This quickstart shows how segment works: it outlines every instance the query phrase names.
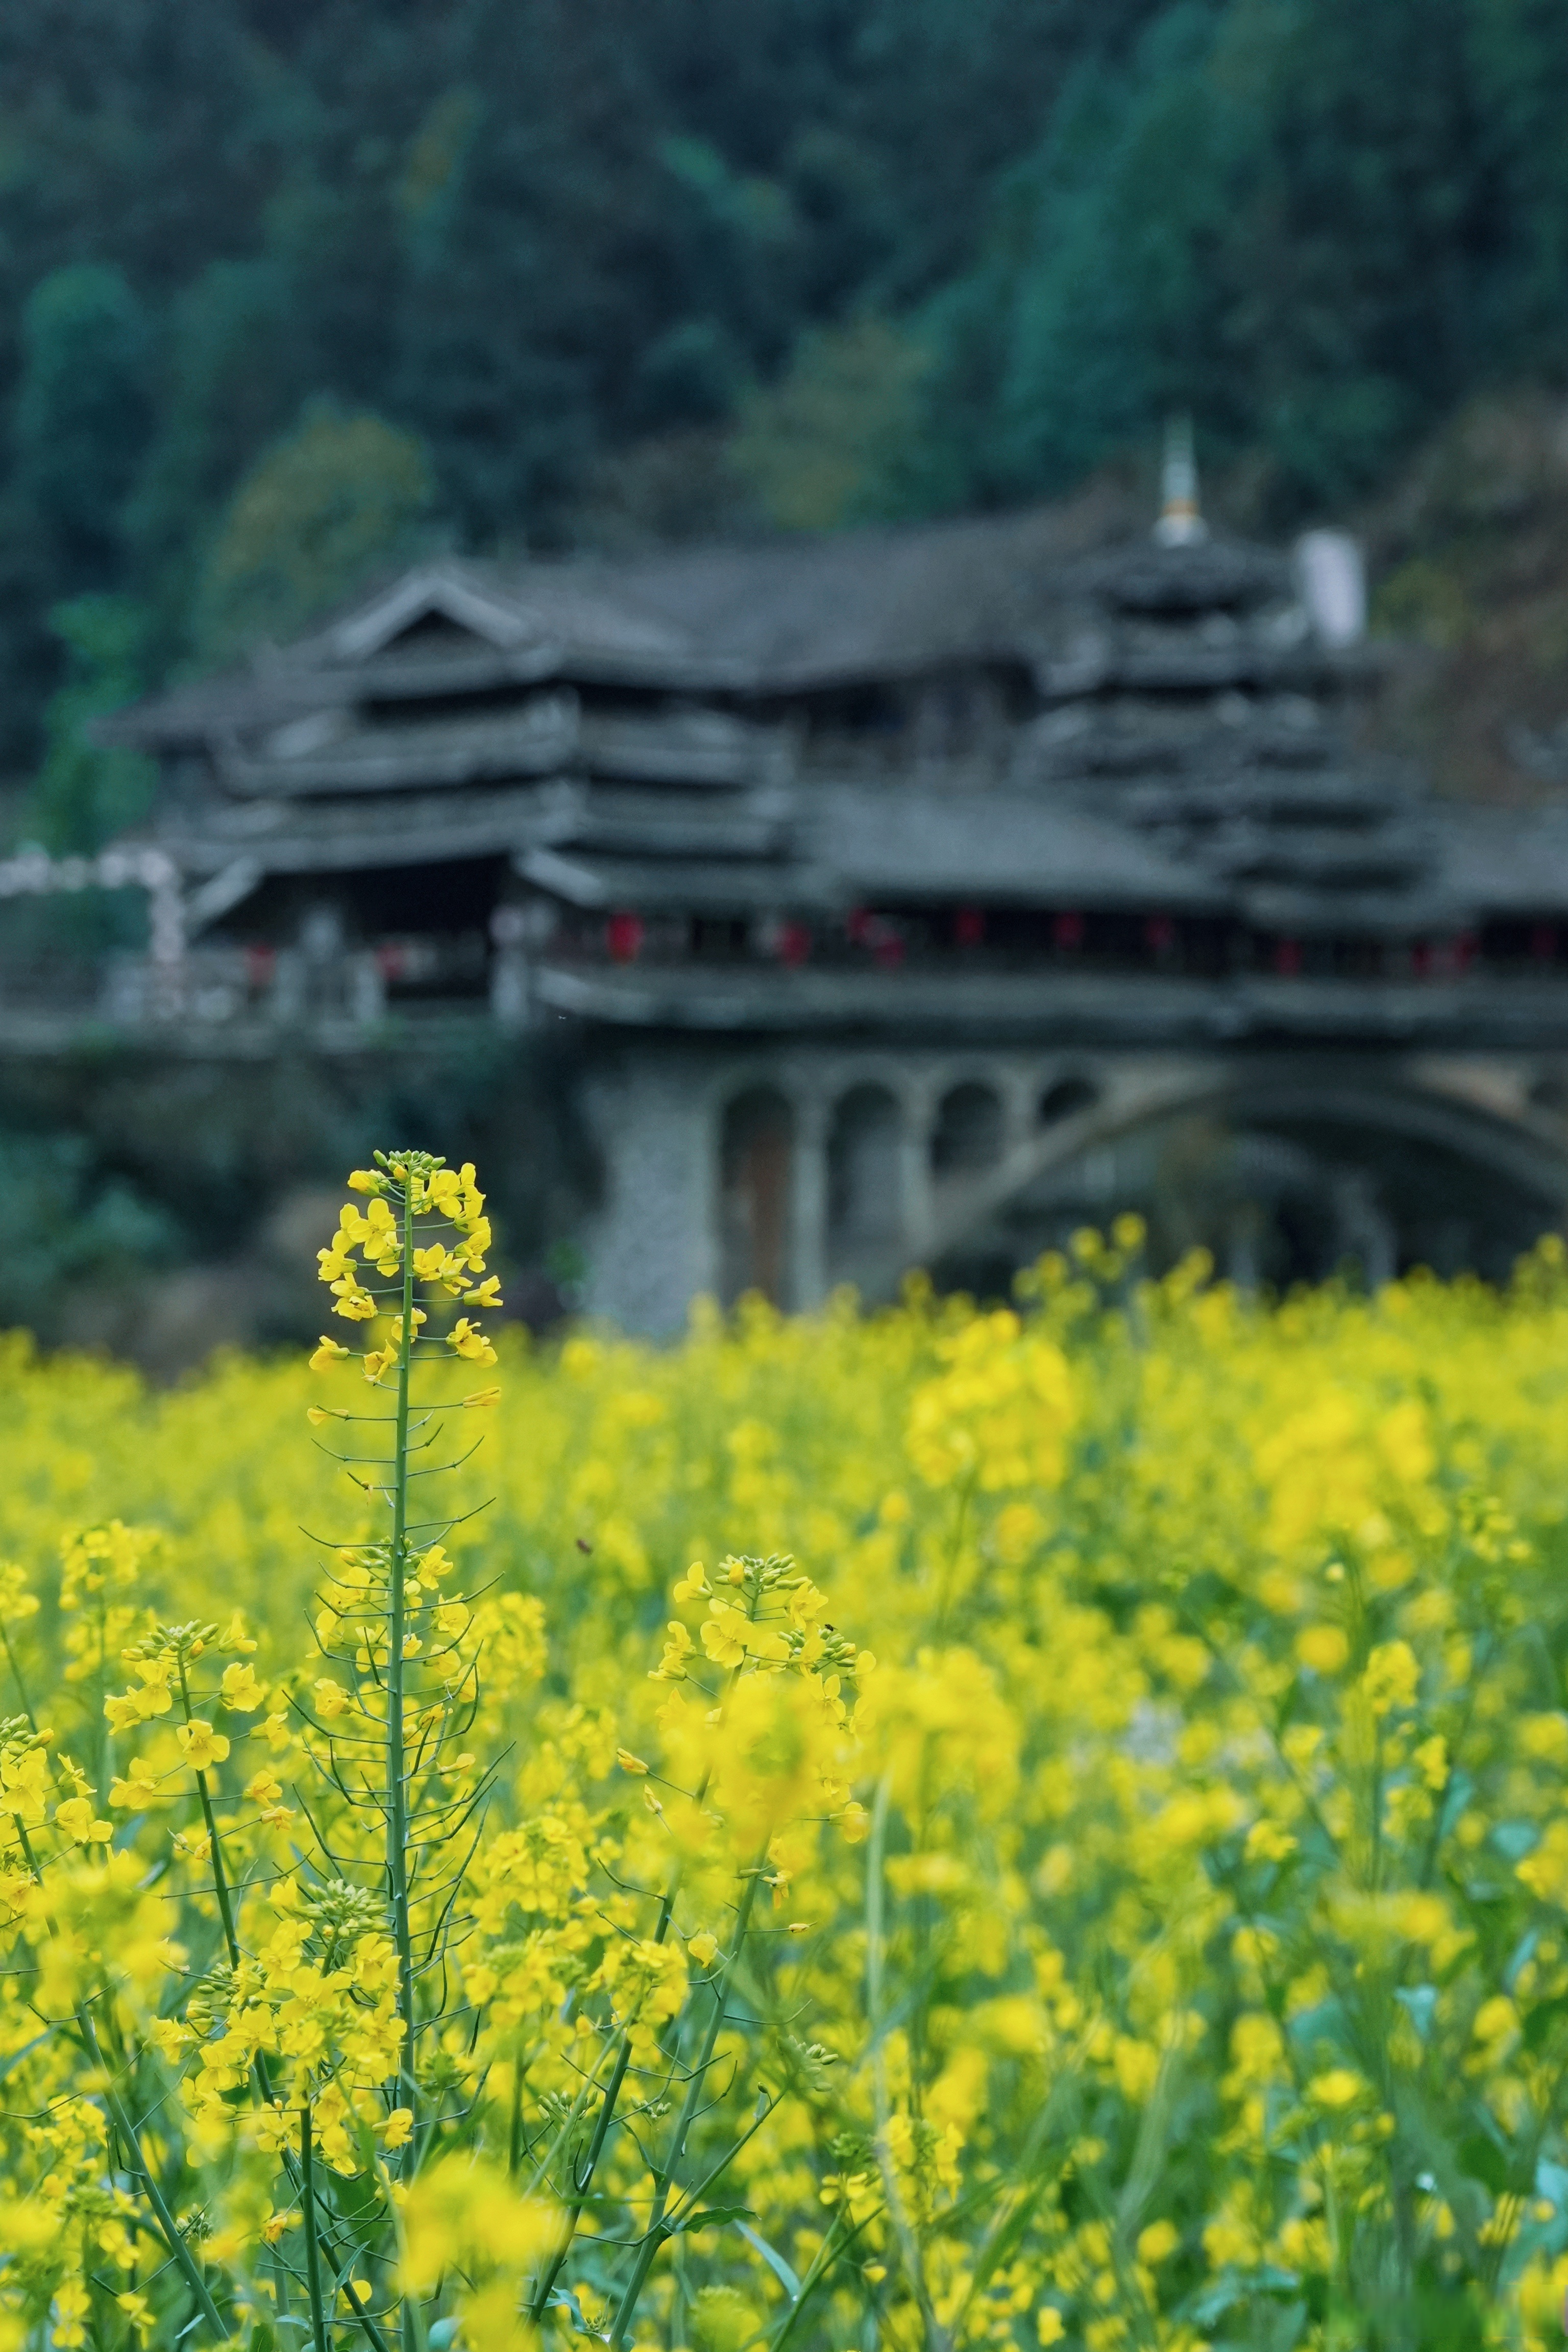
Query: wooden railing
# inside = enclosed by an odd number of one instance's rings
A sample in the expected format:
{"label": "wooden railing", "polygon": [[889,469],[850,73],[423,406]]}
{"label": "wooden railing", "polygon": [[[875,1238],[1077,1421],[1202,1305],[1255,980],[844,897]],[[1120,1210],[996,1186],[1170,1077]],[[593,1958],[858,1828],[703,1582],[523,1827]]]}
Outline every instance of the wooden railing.
{"label": "wooden railing", "polygon": [[197,945],[172,957],[120,951],[100,958],[60,956],[0,959],[0,1042],[38,1046],[95,1030],[132,1038],[173,1040],[181,1034],[211,1041],[299,1031],[372,1034],[392,1021],[463,1018],[515,1027],[527,1017],[527,976],[516,953],[504,947],[479,954],[455,955],[442,943],[411,941],[314,956],[299,948],[273,950],[225,945]]}

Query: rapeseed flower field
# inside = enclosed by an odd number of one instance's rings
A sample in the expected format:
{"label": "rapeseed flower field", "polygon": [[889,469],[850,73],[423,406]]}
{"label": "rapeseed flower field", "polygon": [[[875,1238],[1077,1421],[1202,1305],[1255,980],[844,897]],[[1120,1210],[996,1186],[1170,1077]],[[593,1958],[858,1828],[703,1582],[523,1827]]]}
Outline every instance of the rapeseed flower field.
{"label": "rapeseed flower field", "polygon": [[1015,1312],[910,1292],[898,1312],[784,1320],[756,1302],[663,1349],[588,1333],[547,1349],[486,1336],[488,1223],[473,1171],[396,1153],[359,1172],[321,1265],[337,1333],[303,1362],[230,1360],[163,1395],[107,1364],[0,1353],[0,2346],[482,2352],[588,2338],[642,2352],[1067,2346],[1068,2352],[1413,2352],[1559,2346],[1568,2262],[1568,1277],[1554,1243],[1523,1264],[1510,1295],[1414,1278],[1369,1300],[1331,1290],[1268,1308],[1214,1284],[1202,1263],[1143,1281],[1131,1223],[1036,1269]]}

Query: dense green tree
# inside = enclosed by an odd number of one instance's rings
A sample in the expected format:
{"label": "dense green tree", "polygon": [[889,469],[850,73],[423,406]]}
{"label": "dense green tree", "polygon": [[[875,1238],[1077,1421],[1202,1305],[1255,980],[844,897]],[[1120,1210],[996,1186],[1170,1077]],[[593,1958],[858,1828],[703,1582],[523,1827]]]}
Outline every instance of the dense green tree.
{"label": "dense green tree", "polygon": [[1190,406],[1206,450],[1251,457],[1283,520],[1353,496],[1436,415],[1495,377],[1568,373],[1568,13],[1558,0],[58,0],[0,16],[0,758],[26,761],[67,657],[45,615],[84,588],[125,593],[147,614],[146,659],[164,670],[300,608],[296,593],[214,604],[237,492],[315,394],[416,438],[428,455],[435,500],[469,547],[567,542],[616,508],[605,482],[690,475],[702,494],[652,504],[721,528],[726,481],[741,515],[837,521],[1049,493]]}
{"label": "dense green tree", "polygon": [[254,249],[264,238],[263,212],[298,145],[302,94],[280,79],[230,0],[50,0],[49,6],[0,8],[0,102],[4,109],[5,166],[0,187],[0,369],[15,369],[16,321],[29,289],[56,268],[84,258],[120,265],[145,300],[171,296],[215,257]]}
{"label": "dense green tree", "polygon": [[[999,315],[989,337],[997,359],[994,413],[967,422],[969,443],[984,467],[975,488],[990,496],[1061,486],[1173,407],[1192,408],[1211,427],[1229,424],[1234,407],[1235,323],[1227,315],[1225,242],[1252,142],[1247,115],[1225,104],[1212,71],[1218,12],[1192,0],[1158,19],[1126,72],[1085,67],[1057,110],[1041,150],[1010,191],[987,306]],[[948,353],[963,353],[952,330],[938,339]]]}
{"label": "dense green tree", "polygon": [[163,668],[187,652],[195,588],[217,521],[237,481],[297,415],[309,385],[299,340],[291,331],[293,283],[284,264],[269,258],[210,263],[171,307],[164,341],[156,431],[126,517],[131,572],[142,589],[147,610],[146,656],[153,669]]}
{"label": "dense green tree", "polygon": [[435,484],[426,453],[417,437],[370,413],[347,413],[327,398],[310,403],[297,428],[264,454],[238,485],[197,585],[193,626],[198,650],[209,661],[222,660],[264,641],[281,643],[299,634],[317,614],[428,546],[434,519]]}
{"label": "dense green tree", "polygon": [[931,356],[926,346],[869,315],[842,329],[817,331],[804,338],[789,372],[781,381],[752,394],[744,406],[731,460],[768,519],[784,529],[826,530],[909,514],[926,503],[921,465],[924,444],[923,404]]}
{"label": "dense green tree", "polygon": [[439,194],[409,218],[395,403],[425,434],[452,506],[475,543],[560,534],[564,509],[587,462],[636,415],[637,359],[682,314],[678,255],[692,193],[661,149],[665,124],[638,47],[633,0],[492,0],[471,10],[458,84],[474,99]]}
{"label": "dense green tree", "polygon": [[[49,634],[59,656],[60,679],[44,711],[43,754],[16,816],[16,837],[60,856],[90,856],[148,814],[156,782],[153,762],[131,750],[100,746],[93,738],[93,721],[133,698],[147,684],[147,614],[123,594],[85,593],[55,607],[48,615]],[[12,957],[99,953],[107,949],[146,945],[146,899],[139,887],[12,898],[0,907],[0,949]]]}
{"label": "dense green tree", "polygon": [[1489,275],[1479,323],[1482,341],[1502,344],[1520,362],[1562,373],[1565,338],[1563,289],[1568,283],[1568,27],[1556,0],[1474,0],[1468,24],[1474,110],[1498,228],[1494,246],[1499,264]]}
{"label": "dense green tree", "polygon": [[1242,424],[1266,441],[1305,499],[1320,504],[1364,485],[1487,365],[1477,338],[1489,279],[1502,265],[1510,226],[1495,203],[1494,173],[1471,68],[1474,0],[1383,0],[1372,10],[1345,0],[1315,0],[1311,9],[1281,9],[1257,72],[1262,127],[1226,275],[1249,303],[1244,353],[1253,387]]}
{"label": "dense green tree", "polygon": [[1436,415],[1492,372],[1568,361],[1568,321],[1542,298],[1568,218],[1554,192],[1566,185],[1550,103],[1568,75],[1568,16],[1512,0],[1176,0],[1147,28],[1125,62],[1081,66],[1057,104],[1037,151],[1003,178],[977,263],[934,301],[931,324],[946,365],[945,433],[973,455],[967,475],[973,494],[1005,496],[1061,484],[1177,405],[1194,408],[1220,446],[1266,454],[1284,509],[1321,509],[1362,488]]}
{"label": "dense green tree", "polygon": [[111,594],[85,594],[54,609],[49,625],[67,653],[67,674],[45,712],[46,753],[26,801],[20,829],[23,835],[58,856],[90,855],[144,815],[151,802],[155,772],[146,757],[123,748],[101,748],[92,740],[91,721],[133,698],[145,684],[146,615],[130,599]]}
{"label": "dense green tree", "polygon": [[13,484],[23,503],[52,540],[62,578],[76,586],[110,577],[120,556],[124,509],[147,440],[150,426],[147,320],[121,271],[112,266],[73,264],[56,270],[39,283],[26,305],[23,326],[23,368],[13,420]]}

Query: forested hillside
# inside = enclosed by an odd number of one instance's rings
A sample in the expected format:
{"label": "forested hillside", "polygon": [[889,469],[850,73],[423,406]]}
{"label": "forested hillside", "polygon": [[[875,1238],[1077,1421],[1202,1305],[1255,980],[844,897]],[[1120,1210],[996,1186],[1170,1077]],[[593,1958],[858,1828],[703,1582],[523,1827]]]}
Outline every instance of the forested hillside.
{"label": "forested hillside", "polygon": [[1549,0],[56,0],[0,14],[0,765],[19,777],[48,760],[28,821],[61,846],[100,834],[134,799],[135,779],[72,758],[66,729],[87,700],[296,627],[310,605],[418,545],[545,546],[702,530],[817,527],[1051,494],[1150,437],[1164,411],[1192,408],[1205,464],[1269,527],[1364,503],[1445,416],[1494,385],[1557,383],[1568,362],[1568,11]]}

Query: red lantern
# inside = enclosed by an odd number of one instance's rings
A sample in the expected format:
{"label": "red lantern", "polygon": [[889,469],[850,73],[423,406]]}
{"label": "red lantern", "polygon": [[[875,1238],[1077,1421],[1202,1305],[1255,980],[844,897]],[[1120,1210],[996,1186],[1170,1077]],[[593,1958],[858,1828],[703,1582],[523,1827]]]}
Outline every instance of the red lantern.
{"label": "red lantern", "polygon": [[635,961],[641,952],[645,936],[645,927],[640,917],[631,911],[617,911],[609,917],[606,926],[605,936],[608,953],[614,962],[624,964]]}

